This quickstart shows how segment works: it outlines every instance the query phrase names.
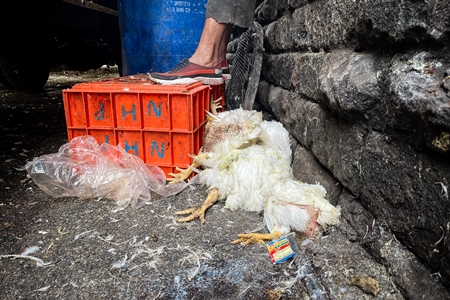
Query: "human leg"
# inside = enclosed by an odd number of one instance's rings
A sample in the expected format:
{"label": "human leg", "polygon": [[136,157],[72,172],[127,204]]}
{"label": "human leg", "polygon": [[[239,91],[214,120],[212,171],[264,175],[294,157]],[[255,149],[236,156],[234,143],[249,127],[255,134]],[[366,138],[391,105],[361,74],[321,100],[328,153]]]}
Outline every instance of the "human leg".
{"label": "human leg", "polygon": [[222,70],[222,65],[221,61],[226,61],[226,49],[233,25],[220,23],[211,18],[206,18],[204,28],[197,48],[193,55],[187,60],[182,61],[179,65],[170,71],[165,73],[151,73],[150,78],[158,83],[165,84],[188,84],[197,81],[201,81],[206,84],[214,85],[223,83]]}
{"label": "human leg", "polygon": [[220,61],[225,59],[226,48],[233,25],[227,24],[219,23],[215,20],[211,18],[206,18],[204,28],[197,48],[193,55],[189,59],[190,62],[198,64],[207,67],[212,67],[217,65]]}
{"label": "human leg", "polygon": [[170,71],[165,73],[151,73],[150,78],[159,83],[166,84],[185,84],[197,81],[201,81],[206,84],[219,84],[223,83],[223,79],[231,79],[226,61],[226,49],[234,25],[245,27],[249,27],[253,25],[253,19],[256,0],[209,0],[208,3],[204,28],[197,48],[193,55],[188,59],[183,60],[180,64]]}

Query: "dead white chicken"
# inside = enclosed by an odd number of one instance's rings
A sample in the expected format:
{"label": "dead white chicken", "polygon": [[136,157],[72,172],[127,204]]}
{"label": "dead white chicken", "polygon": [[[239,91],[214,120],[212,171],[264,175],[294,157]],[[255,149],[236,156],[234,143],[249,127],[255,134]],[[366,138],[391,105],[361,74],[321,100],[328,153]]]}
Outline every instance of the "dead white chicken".
{"label": "dead white chicken", "polygon": [[[288,132],[281,123],[273,121],[263,121],[261,112],[239,109],[222,112],[215,115],[209,114],[205,131],[204,146],[200,152],[195,158],[192,167],[197,168],[201,166],[203,170],[199,173],[201,183],[206,184],[209,192],[207,198],[200,207],[188,209],[175,214],[190,214],[177,222],[186,222],[198,218],[204,224],[204,215],[206,210],[219,200],[225,200],[225,207],[233,210],[240,209],[259,212],[264,210],[264,218],[270,234],[253,233],[239,234],[237,239],[233,243],[249,244],[278,238],[294,230],[309,236],[314,235],[319,229],[337,223],[341,212],[325,199],[326,191],[321,185],[314,185],[298,182],[293,177],[291,166],[291,152]],[[176,182],[187,179],[192,172],[192,168],[177,170],[181,173],[171,174],[170,182]]]}

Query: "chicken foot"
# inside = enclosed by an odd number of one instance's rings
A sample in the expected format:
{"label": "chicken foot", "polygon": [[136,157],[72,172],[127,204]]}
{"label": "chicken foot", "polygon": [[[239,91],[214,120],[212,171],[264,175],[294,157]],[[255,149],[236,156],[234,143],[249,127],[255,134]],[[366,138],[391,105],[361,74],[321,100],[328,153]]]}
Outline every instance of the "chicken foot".
{"label": "chicken foot", "polygon": [[259,243],[264,244],[266,240],[267,241],[271,240],[278,239],[282,237],[282,233],[276,230],[271,231],[273,232],[267,234],[257,233],[248,233],[238,234],[238,239],[230,243],[235,244],[242,243],[243,247],[249,244]]}
{"label": "chicken foot", "polygon": [[[195,169],[201,166],[201,164],[197,158],[196,159],[195,157],[193,162],[188,168],[184,169],[177,167],[176,166],[176,170],[180,173],[169,173],[169,175],[173,177],[171,178],[167,178],[166,181],[173,184],[173,183],[177,183],[185,180],[188,179]],[[201,153],[196,157],[201,158],[206,158],[208,154],[204,153]]]}
{"label": "chicken foot", "polygon": [[180,211],[174,213],[178,215],[191,214],[188,216],[177,220],[177,222],[188,222],[194,219],[199,218],[202,225],[205,221],[205,220],[204,216],[207,209],[217,202],[219,197],[219,193],[218,189],[215,188],[210,190],[206,199],[201,206]]}
{"label": "chicken foot", "polygon": [[180,182],[185,180],[188,179],[193,172],[193,168],[196,168],[200,166],[200,164],[199,164],[194,161],[188,168],[184,169],[177,167],[176,166],[176,170],[180,173],[169,173],[170,176],[172,176],[172,178],[167,178],[166,181],[167,181],[171,184]]}
{"label": "chicken foot", "polygon": [[211,101],[210,105],[211,109],[210,109],[212,114],[215,115],[217,115],[218,114],[217,109],[223,108],[222,107],[220,103],[222,101],[222,97],[220,97],[217,99],[213,99],[213,97],[211,94]]}
{"label": "chicken foot", "polygon": [[[178,173],[169,173],[169,175],[173,177],[171,178],[167,178],[168,183],[177,183],[185,180],[189,178],[193,172],[193,170],[201,166],[201,163],[197,160],[199,159],[194,159],[193,163],[186,169],[181,169],[183,168],[176,167],[176,171],[180,172]],[[219,104],[222,100],[222,96],[217,99],[213,99],[213,98],[212,94],[211,97],[210,108],[213,116],[218,114],[217,109],[219,109],[223,107]],[[199,153],[197,157],[202,158],[206,158],[207,154],[203,153]],[[207,116],[208,120],[211,117]]]}

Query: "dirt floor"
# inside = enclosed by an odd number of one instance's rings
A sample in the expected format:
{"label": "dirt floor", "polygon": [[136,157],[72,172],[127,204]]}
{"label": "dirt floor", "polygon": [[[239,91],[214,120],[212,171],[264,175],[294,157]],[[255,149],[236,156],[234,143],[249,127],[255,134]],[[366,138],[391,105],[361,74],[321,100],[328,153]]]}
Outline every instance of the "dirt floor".
{"label": "dirt floor", "polygon": [[[351,230],[345,224],[332,228],[316,241],[297,239],[300,248],[295,257],[279,265],[272,264],[266,246],[261,244],[244,246],[231,244],[238,233],[254,231],[266,232],[261,213],[225,210],[221,202],[207,210],[205,225],[196,220],[184,224],[176,223],[175,211],[198,205],[205,199],[205,187],[193,186],[174,196],[165,199],[155,194],[151,202],[138,209],[129,208],[115,213],[116,203],[107,199],[52,198],[39,189],[21,168],[34,157],[56,152],[60,146],[67,142],[67,136],[61,91],[77,83],[118,76],[117,70],[107,68],[83,73],[65,71],[52,73],[43,92],[33,94],[6,90],[0,86],[0,130],[2,138],[0,157],[0,271],[0,292],[2,299],[404,299],[384,267],[372,260],[363,249],[343,237],[352,235]],[[37,249],[28,255],[23,251]],[[358,283],[365,278],[366,283]]]}

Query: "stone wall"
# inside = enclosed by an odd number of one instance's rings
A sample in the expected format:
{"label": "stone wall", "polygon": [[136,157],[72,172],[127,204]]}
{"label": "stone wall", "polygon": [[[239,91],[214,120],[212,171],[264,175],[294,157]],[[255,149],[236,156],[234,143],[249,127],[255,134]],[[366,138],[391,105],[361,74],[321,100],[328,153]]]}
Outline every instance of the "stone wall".
{"label": "stone wall", "polygon": [[[432,299],[449,299],[450,275],[450,224],[448,188],[450,184],[450,6],[449,0],[365,0],[277,0],[265,0],[260,3],[256,11],[256,20],[264,27],[264,44],[265,52],[255,108],[267,111],[287,127],[293,138],[294,154],[294,174],[300,180],[311,183],[319,182],[327,189],[329,201],[342,207],[341,223],[336,229],[343,239],[361,247],[370,256],[369,260],[380,265],[391,278],[398,293],[405,299]],[[322,282],[331,296],[332,281]],[[320,261],[315,259],[315,267],[320,269]],[[390,252],[385,249],[394,245]]]}

